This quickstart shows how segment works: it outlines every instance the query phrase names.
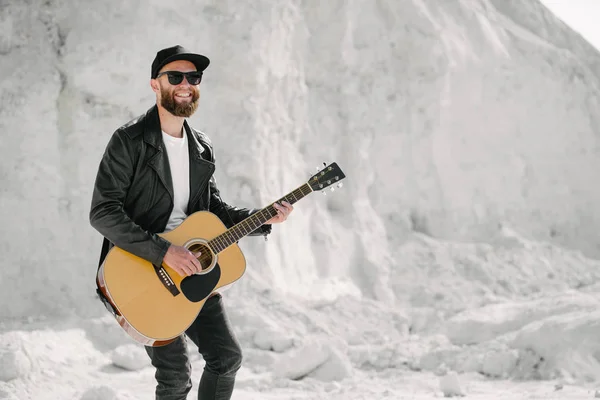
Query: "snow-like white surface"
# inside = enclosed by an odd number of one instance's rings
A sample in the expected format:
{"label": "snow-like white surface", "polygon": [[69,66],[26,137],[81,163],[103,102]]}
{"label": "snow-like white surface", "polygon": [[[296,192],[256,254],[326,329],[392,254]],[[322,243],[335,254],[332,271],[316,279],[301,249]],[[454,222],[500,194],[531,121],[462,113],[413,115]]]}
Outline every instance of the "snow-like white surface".
{"label": "snow-like white surface", "polygon": [[[337,161],[348,177],[343,189],[323,197],[316,193],[301,201],[287,223],[276,226],[269,242],[249,238],[241,243],[249,265],[245,276],[225,293],[225,304],[245,353],[233,399],[428,399],[452,396],[485,399],[574,399],[594,397],[600,371],[600,268],[598,240],[600,192],[597,188],[600,58],[597,52],[534,0],[439,0],[306,2],[264,0],[245,3],[178,1],[119,2],[114,0],[76,4],[67,0],[39,3],[10,0],[0,5],[0,140],[2,266],[0,284],[0,399],[138,400],[152,398],[155,374],[143,349],[131,342],[94,297],[94,276],[101,238],[87,223],[93,179],[105,144],[115,128],[150,107],[154,97],[148,85],[150,64],[157,49],[178,43],[207,54],[212,61],[201,86],[201,106],[190,122],[211,136],[217,153],[217,177],[224,199],[239,206],[263,206],[304,183],[322,162]],[[196,386],[204,363],[190,345]]]}

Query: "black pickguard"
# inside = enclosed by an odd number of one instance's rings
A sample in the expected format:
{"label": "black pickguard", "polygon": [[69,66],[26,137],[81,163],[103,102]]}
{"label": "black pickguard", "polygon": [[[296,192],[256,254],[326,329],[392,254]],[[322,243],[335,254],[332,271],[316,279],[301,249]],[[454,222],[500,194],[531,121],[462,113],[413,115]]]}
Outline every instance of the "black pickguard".
{"label": "black pickguard", "polygon": [[211,271],[205,274],[199,275],[192,275],[183,279],[180,284],[181,291],[188,300],[192,302],[198,302],[209,296],[218,283],[221,276],[221,271],[218,262]]}

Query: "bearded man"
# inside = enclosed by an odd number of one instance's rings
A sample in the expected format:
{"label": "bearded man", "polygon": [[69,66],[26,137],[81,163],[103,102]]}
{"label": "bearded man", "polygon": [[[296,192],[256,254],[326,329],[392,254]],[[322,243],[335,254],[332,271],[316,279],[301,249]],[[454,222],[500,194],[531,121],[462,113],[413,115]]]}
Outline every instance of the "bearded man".
{"label": "bearded man", "polygon": [[[203,272],[196,254],[181,246],[174,245],[157,234],[176,229],[190,213],[205,209],[217,215],[229,229],[258,210],[233,207],[222,201],[214,179],[215,159],[212,145],[207,135],[190,127],[186,120],[197,110],[200,96],[199,86],[205,70],[211,61],[205,56],[192,53],[178,45],[158,51],[152,64],[150,86],[156,94],[156,104],[144,114],[117,129],[111,137],[100,162],[93,192],[90,214],[90,223],[104,238],[100,260],[101,265],[111,246],[117,246],[158,266],[165,264],[184,277]],[[156,400],[185,400],[191,388],[191,365],[188,356],[186,336],[196,345],[205,362],[205,367],[198,387],[198,398],[204,400],[226,400],[231,398],[236,374],[241,365],[242,355],[241,350],[224,310],[222,295],[215,292],[207,300],[195,321],[178,339],[165,346],[145,348],[156,371]],[[290,203],[273,204],[279,213],[250,235],[266,235],[271,232],[271,224],[284,222],[293,208]]]}

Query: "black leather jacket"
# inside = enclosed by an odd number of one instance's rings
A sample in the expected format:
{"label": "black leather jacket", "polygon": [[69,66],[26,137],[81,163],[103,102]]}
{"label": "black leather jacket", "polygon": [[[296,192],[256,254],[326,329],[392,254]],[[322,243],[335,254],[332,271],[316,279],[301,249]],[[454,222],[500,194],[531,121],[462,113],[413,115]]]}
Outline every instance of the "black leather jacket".
{"label": "black leather jacket", "polygon": [[[155,233],[164,231],[173,207],[173,187],[168,160],[162,138],[158,110],[155,105],[143,115],[122,126],[112,135],[101,160],[95,182],[89,217],[91,225],[105,237],[100,258],[101,264],[111,246],[115,245],[156,265],[161,265],[170,243]],[[185,121],[184,126],[188,138],[190,161],[190,196],[188,204],[188,214],[201,210],[207,210],[218,216],[226,226],[230,227],[259,210],[233,207],[221,201],[214,177],[215,161],[212,146],[206,134],[192,129]],[[271,230],[271,225],[263,225],[250,235],[267,235]]]}

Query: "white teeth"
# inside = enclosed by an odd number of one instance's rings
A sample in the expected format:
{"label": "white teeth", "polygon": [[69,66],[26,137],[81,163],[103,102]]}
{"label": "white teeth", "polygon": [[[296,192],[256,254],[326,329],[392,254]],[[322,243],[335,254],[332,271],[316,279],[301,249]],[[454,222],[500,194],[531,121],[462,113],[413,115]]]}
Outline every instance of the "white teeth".
{"label": "white teeth", "polygon": [[190,93],[186,93],[184,94],[176,94],[176,96],[181,97],[190,97],[191,95]]}

